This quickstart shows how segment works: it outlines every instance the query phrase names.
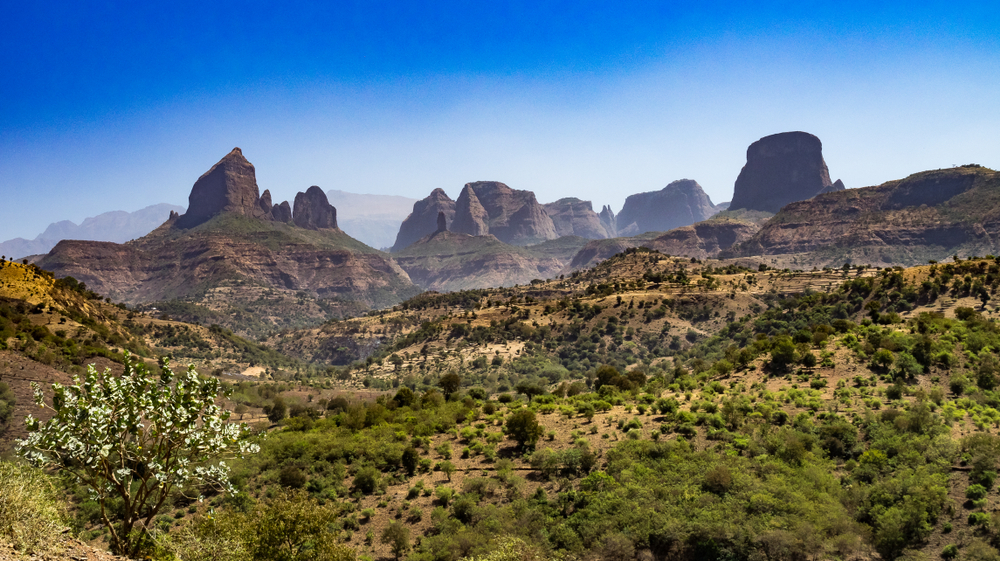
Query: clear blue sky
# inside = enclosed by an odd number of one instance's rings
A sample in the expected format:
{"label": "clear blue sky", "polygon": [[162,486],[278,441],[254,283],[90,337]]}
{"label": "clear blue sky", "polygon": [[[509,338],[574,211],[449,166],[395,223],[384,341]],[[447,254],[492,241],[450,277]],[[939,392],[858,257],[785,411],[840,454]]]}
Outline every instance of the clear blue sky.
{"label": "clear blue sky", "polygon": [[619,209],[627,194],[658,189],[678,178],[696,178],[716,202],[729,200],[748,145],[764,135],[800,129],[820,136],[831,175],[852,187],[875,184],[923,170],[973,162],[1000,168],[1000,11],[994,3],[747,2],[391,2],[374,0],[358,2],[19,2],[3,0],[0,25],[0,239],[37,236],[50,222],[168,202],[185,206],[193,181],[237,145],[257,168],[258,184],[279,202],[316,183],[325,189],[424,197],[437,186],[456,197],[465,181],[494,180],[535,191],[542,203],[573,195]]}

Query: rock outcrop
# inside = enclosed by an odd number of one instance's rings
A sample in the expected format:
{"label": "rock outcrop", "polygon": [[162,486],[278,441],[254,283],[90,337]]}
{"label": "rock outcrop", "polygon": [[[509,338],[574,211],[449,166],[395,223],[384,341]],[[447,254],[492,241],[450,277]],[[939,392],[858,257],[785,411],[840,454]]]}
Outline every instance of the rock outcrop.
{"label": "rock outcrop", "polygon": [[500,182],[484,181],[466,184],[456,203],[456,215],[451,227],[451,231],[476,236],[491,234],[506,243],[517,245],[528,245],[558,238],[554,223],[530,191],[515,190]]}
{"label": "rock outcrop", "polygon": [[1000,173],[977,165],[923,172],[877,186],[834,192],[786,205],[749,240],[722,253],[722,257],[768,256],[776,266],[795,268],[841,266],[845,262],[878,266],[911,266],[954,256],[1000,254]]}
{"label": "rock outcrop", "polygon": [[616,224],[616,217],[610,206],[604,205],[599,216],[602,225],[608,233],[609,237],[616,237],[618,236]]}
{"label": "rock outcrop", "polygon": [[189,204],[186,213],[178,219],[177,226],[183,228],[190,228],[203,223],[221,213],[226,212],[253,218],[265,218],[263,210],[259,205],[259,189],[256,182],[254,166],[244,157],[241,150],[237,146],[196,181],[189,196]]}
{"label": "rock outcrop", "polygon": [[442,211],[438,213],[437,222],[437,228],[435,232],[436,233],[447,231],[447,219],[445,213]]}
{"label": "rock outcrop", "polygon": [[391,251],[397,252],[412,244],[431,233],[435,232],[437,225],[437,216],[443,212],[448,221],[454,220],[456,209],[456,204],[442,189],[438,188],[433,190],[427,198],[417,201],[413,205],[413,210],[402,223]]}
{"label": "rock outcrop", "polygon": [[294,205],[292,217],[293,223],[300,228],[311,230],[330,229],[337,229],[336,209],[330,204],[324,191],[317,186],[311,186],[304,193],[300,192],[296,195]]}
{"label": "rock outcrop", "polygon": [[663,190],[630,195],[626,200],[623,208],[615,219],[617,235],[634,235],[654,231],[665,231],[699,222],[707,219],[718,211],[700,185],[695,180],[683,179],[669,183]]}
{"label": "rock outcrop", "polygon": [[594,212],[590,201],[585,201],[575,198],[565,198],[542,205],[545,211],[552,220],[557,236],[578,236],[590,239],[602,239],[612,237],[598,214]]}
{"label": "rock outcrop", "polygon": [[819,194],[845,189],[840,179],[835,183],[831,182],[828,169],[822,155],[822,143],[818,137],[804,132],[787,132],[764,137],[750,145],[747,151],[747,162],[737,178],[730,208],[758,210],[775,213],[789,203],[809,199]]}
{"label": "rock outcrop", "polygon": [[277,222],[288,223],[292,223],[292,210],[288,201],[283,201],[281,204],[272,206],[271,212],[273,220]]}

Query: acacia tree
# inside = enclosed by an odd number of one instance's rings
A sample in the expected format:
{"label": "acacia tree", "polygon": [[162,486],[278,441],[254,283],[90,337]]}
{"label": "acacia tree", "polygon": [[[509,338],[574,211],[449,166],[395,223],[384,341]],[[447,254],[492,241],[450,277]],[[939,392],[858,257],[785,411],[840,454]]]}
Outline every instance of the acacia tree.
{"label": "acacia tree", "polygon": [[[200,377],[192,366],[180,375],[174,374],[165,360],[158,376],[126,352],[124,374],[117,378],[107,370],[101,375],[90,365],[83,381],[76,376],[72,385],[53,384],[52,406],[46,406],[41,388],[34,384],[35,403],[53,410],[53,418],[42,424],[30,414],[26,420],[30,432],[27,438],[16,443],[18,452],[36,466],[58,468],[87,487],[100,506],[102,521],[110,533],[112,549],[134,557],[145,542],[153,520],[171,493],[195,491],[205,485],[232,492],[228,477],[229,469],[222,458],[255,452],[260,448],[248,441],[250,433],[246,424],[227,424],[229,413],[215,403],[222,386],[218,379]],[[112,507],[112,502],[120,502],[120,510]]]}

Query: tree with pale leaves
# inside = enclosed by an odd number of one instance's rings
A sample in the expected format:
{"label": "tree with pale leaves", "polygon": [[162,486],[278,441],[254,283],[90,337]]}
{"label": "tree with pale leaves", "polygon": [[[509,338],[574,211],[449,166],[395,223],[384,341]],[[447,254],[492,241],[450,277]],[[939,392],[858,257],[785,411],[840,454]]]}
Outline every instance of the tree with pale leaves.
{"label": "tree with pale leaves", "polygon": [[148,539],[154,519],[172,492],[196,494],[206,487],[232,492],[225,458],[256,452],[260,448],[251,441],[248,425],[227,423],[230,414],[216,403],[222,387],[218,379],[200,377],[192,365],[183,374],[174,374],[165,360],[158,375],[126,353],[124,373],[118,378],[106,370],[102,375],[91,365],[82,381],[76,376],[72,385],[53,384],[52,405],[46,404],[41,387],[34,386],[36,405],[51,409],[54,417],[43,423],[29,415],[26,421],[30,432],[27,438],[16,443],[18,452],[36,466],[57,468],[87,487],[100,507],[102,520],[109,532],[112,549],[120,553],[135,556]]}

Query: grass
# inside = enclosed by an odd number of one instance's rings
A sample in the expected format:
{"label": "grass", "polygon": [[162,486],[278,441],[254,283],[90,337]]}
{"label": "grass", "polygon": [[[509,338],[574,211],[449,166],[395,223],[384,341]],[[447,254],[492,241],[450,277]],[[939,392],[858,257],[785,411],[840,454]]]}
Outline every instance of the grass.
{"label": "grass", "polygon": [[0,462],[0,541],[6,541],[16,549],[29,554],[44,551],[50,548],[64,528],[63,517],[63,506],[58,497],[54,482],[40,471],[26,466],[7,462]]}

